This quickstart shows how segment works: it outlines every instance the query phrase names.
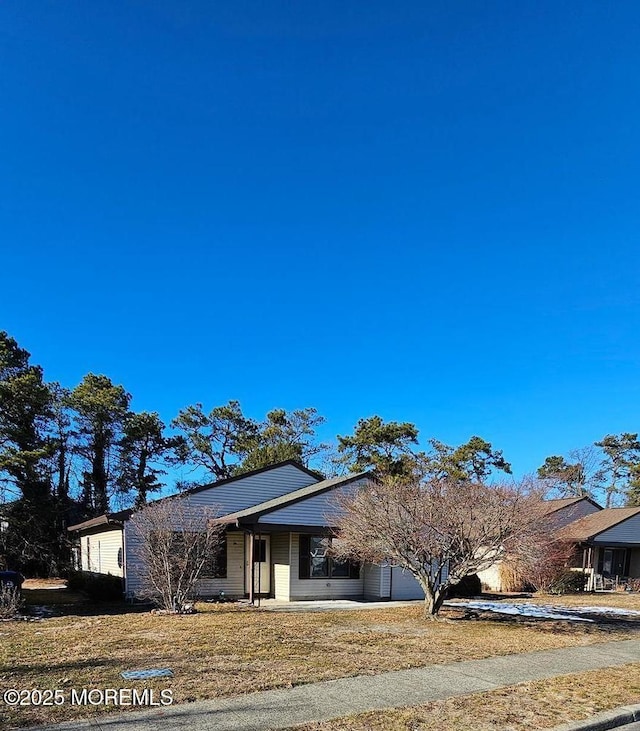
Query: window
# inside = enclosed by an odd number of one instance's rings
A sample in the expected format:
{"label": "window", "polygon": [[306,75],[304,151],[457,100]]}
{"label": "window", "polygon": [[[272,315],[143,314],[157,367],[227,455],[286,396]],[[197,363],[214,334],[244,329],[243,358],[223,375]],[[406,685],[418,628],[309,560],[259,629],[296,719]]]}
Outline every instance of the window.
{"label": "window", "polygon": [[339,561],[330,555],[332,539],[328,537],[300,535],[299,550],[299,579],[328,578],[340,579],[359,578],[360,574],[360,564],[350,561]]}
{"label": "window", "polygon": [[[185,557],[185,553],[193,549],[193,542],[186,539],[182,531],[173,531],[170,536],[162,531],[154,531],[149,535],[153,552],[165,554],[169,557],[174,557],[183,561]],[[201,574],[201,578],[227,578],[227,534],[221,536],[219,544],[213,548],[213,553],[209,555],[204,563]],[[168,542],[170,546],[163,545]],[[160,545],[153,542],[158,541]],[[202,549],[198,549],[199,554]]]}
{"label": "window", "polygon": [[227,536],[225,533],[221,538],[219,545],[216,552],[205,564],[203,571],[203,576],[213,578],[227,578]]}
{"label": "window", "polygon": [[262,563],[266,562],[266,539],[262,539],[254,538],[253,557],[253,563]]}
{"label": "window", "polygon": [[117,564],[119,568],[123,568],[123,550],[121,546],[119,549],[118,547],[117,558]]}
{"label": "window", "polygon": [[598,566],[598,573],[608,578],[613,577],[627,576],[630,568],[629,564],[630,554],[625,549],[613,548],[602,548],[599,553]]}

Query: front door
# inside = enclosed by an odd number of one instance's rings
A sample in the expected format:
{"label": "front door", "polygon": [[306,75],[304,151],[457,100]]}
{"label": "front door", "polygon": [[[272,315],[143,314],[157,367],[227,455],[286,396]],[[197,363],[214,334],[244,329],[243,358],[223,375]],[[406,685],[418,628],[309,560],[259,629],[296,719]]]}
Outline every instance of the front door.
{"label": "front door", "polygon": [[[262,595],[270,594],[270,536],[266,535],[246,535],[245,540],[245,591],[248,595],[250,591],[252,574],[254,585],[254,593]],[[253,541],[253,572],[250,561],[252,539]]]}
{"label": "front door", "polygon": [[605,548],[600,551],[599,571],[604,577],[609,578],[624,577],[627,572],[626,562],[627,554],[626,549]]}

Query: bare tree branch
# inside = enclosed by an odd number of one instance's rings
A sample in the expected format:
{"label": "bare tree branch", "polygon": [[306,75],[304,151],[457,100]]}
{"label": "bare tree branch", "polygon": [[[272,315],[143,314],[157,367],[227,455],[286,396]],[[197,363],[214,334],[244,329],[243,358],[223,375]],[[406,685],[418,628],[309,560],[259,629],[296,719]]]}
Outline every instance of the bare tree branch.
{"label": "bare tree branch", "polygon": [[448,589],[467,576],[489,568],[504,556],[528,555],[548,539],[548,529],[542,517],[540,492],[531,484],[488,486],[478,482],[437,480],[423,481],[388,479],[379,482],[369,482],[351,494],[335,495],[336,532],[339,537],[335,550],[336,556],[377,563],[388,562],[411,573],[425,591],[425,614],[433,619],[437,616]]}
{"label": "bare tree branch", "polygon": [[197,585],[207,564],[215,561],[224,541],[224,526],[215,521],[217,514],[215,510],[191,505],[188,498],[181,497],[153,503],[134,514],[131,521],[136,541],[133,553],[141,565],[142,585],[141,596],[151,599],[168,611],[181,612],[189,601],[196,600]]}

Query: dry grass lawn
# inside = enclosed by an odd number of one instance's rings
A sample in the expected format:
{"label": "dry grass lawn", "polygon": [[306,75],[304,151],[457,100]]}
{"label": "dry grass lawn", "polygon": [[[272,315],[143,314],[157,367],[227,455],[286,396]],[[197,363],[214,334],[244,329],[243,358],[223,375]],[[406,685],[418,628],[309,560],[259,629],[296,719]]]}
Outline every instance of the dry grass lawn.
{"label": "dry grass lawn", "polygon": [[[595,643],[640,635],[640,623],[616,622],[600,625],[505,618],[494,615],[471,621],[459,619],[463,613],[452,608],[444,613],[453,621],[438,623],[424,622],[420,606],[320,613],[271,612],[232,605],[201,604],[199,614],[188,616],[162,616],[115,607],[96,609],[79,603],[66,608],[68,615],[34,622],[0,622],[0,688],[172,688],[175,703],[192,701],[361,674],[521,652]],[[0,708],[0,725],[30,725],[96,714],[96,710],[67,705],[50,708]],[[121,678],[120,671],[168,666],[174,670],[174,679],[132,683]],[[54,591],[58,605],[70,596],[61,591],[43,587],[27,591],[37,603],[46,599],[46,591]]]}
{"label": "dry grass lawn", "polygon": [[570,606],[605,606],[640,611],[640,593],[615,592],[591,593],[555,596],[539,594],[534,596],[530,601],[540,604],[550,604]]}
{"label": "dry grass lawn", "polygon": [[298,731],[497,731],[520,731],[551,728],[569,721],[585,719],[598,712],[626,704],[640,702],[640,662],[621,667],[563,676],[549,680],[525,683],[493,691],[428,703],[417,707],[366,713],[333,721],[294,727]]}

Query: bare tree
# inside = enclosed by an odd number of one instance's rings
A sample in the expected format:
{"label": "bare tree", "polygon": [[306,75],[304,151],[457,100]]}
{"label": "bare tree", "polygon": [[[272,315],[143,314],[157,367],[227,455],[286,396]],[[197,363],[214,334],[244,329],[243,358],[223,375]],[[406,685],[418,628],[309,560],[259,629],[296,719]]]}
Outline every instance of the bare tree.
{"label": "bare tree", "polygon": [[5,619],[12,619],[18,615],[24,603],[22,597],[20,587],[12,583],[0,580],[0,620]]}
{"label": "bare tree", "polygon": [[587,496],[592,498],[601,491],[603,481],[605,477],[601,464],[601,457],[593,445],[586,447],[570,450],[566,460],[564,456],[553,455],[546,458],[544,464],[536,470],[538,478],[545,481],[548,488],[559,497],[580,497]]}
{"label": "bare tree", "polygon": [[136,540],[134,554],[140,565],[142,588],[140,595],[156,602],[165,610],[173,612],[183,612],[186,604],[196,598],[197,584],[207,565],[214,565],[221,549],[224,538],[224,526],[216,522],[217,513],[213,510],[190,505],[189,498],[177,497],[156,502],[135,513],[132,518],[132,526]]}
{"label": "bare tree", "polygon": [[544,527],[540,509],[541,494],[531,485],[487,485],[469,481],[432,480],[424,482],[388,479],[380,482],[369,482],[353,493],[337,495],[335,499],[336,553],[338,557],[378,563],[386,561],[411,573],[425,592],[425,616],[436,619],[449,588],[457,584],[465,577],[488,568],[506,555],[515,556],[531,552],[531,546],[543,542]]}
{"label": "bare tree", "polygon": [[[526,588],[548,593],[570,571],[570,567],[576,556],[576,547],[575,543],[562,540],[551,535],[547,535],[548,540],[531,541],[529,546],[522,546],[519,555],[506,556],[500,566],[500,574],[503,591],[520,591]],[[547,522],[543,530],[551,533],[553,523]]]}

